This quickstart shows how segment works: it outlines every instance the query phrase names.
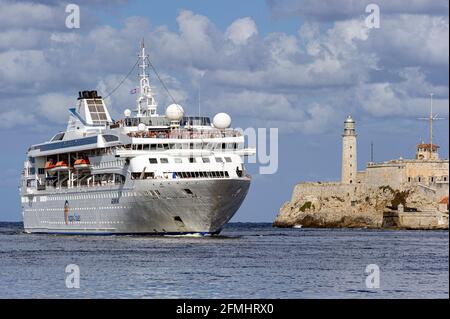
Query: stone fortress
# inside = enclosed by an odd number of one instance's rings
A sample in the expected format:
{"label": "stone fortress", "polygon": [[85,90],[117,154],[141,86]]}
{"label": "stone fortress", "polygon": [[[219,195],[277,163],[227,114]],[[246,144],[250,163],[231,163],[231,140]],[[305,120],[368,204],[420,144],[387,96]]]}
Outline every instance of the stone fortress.
{"label": "stone fortress", "polygon": [[[349,115],[344,124],[344,131],[342,137],[342,174],[340,182],[305,182],[297,184],[294,189],[291,200],[283,204],[274,222],[274,227],[356,227],[379,228],[386,227],[416,229],[448,229],[449,159],[439,159],[438,146],[432,143],[432,133],[430,135],[430,144],[420,143],[417,147],[415,159],[405,159],[401,158],[380,163],[369,162],[364,171],[357,171],[357,138],[355,121]],[[432,117],[429,125],[432,132]]]}

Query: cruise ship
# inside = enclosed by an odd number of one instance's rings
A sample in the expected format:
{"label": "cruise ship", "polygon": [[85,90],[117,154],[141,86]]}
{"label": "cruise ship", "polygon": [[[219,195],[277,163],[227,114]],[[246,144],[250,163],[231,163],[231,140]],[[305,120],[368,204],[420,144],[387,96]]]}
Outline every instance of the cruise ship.
{"label": "cruise ship", "polygon": [[245,147],[243,131],[231,128],[231,117],[225,113],[217,113],[212,121],[207,116],[186,116],[182,107],[175,102],[167,107],[164,115],[159,115],[147,68],[151,65],[142,42],[136,63],[139,67],[139,88],[135,89],[137,97],[135,110],[125,109],[123,119],[112,120],[104,99],[95,91],[80,91],[75,107],[69,109],[69,118],[66,130],[56,134],[47,142],[33,145],[28,149],[23,171],[20,190],[24,232],[29,233],[109,235],[120,234],[146,234],[167,235],[190,234],[213,235],[218,234],[242,204],[250,187],[251,179],[244,166],[244,157],[255,154],[255,149]]}

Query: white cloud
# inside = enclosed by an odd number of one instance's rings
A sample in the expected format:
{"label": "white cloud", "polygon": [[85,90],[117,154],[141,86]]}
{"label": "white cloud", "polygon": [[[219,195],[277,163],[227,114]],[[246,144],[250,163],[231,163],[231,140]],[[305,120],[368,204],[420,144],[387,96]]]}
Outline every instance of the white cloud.
{"label": "white cloud", "polygon": [[4,112],[0,112],[0,129],[4,129],[19,128],[23,129],[29,125],[31,125],[37,121],[34,115],[29,113],[24,113],[16,108],[14,109],[9,109]]}
{"label": "white cloud", "polygon": [[[448,66],[448,16],[418,14],[413,16],[395,13],[392,4],[390,13],[383,18],[380,29],[367,29],[362,15],[323,24],[318,20],[304,22],[296,34],[276,33],[261,34],[251,17],[238,18],[222,31],[205,16],[186,10],[180,11],[177,18],[178,30],[171,30],[166,26],[151,26],[147,18],[129,17],[119,26],[99,25],[85,29],[84,33],[56,29],[35,17],[36,27],[32,29],[21,23],[1,22],[0,43],[0,115],[2,119],[16,115],[7,108],[12,97],[24,96],[35,103],[18,103],[16,107],[31,119],[44,119],[50,124],[65,122],[67,106],[75,100],[78,91],[96,89],[105,95],[117,85],[135,62],[139,43],[143,34],[151,58],[172,93],[188,112],[197,114],[197,90],[201,86],[202,112],[230,111],[234,117],[245,118],[252,125],[277,126],[286,131],[316,134],[327,131],[331,121],[350,113],[371,116],[378,118],[394,115],[401,117],[421,115],[422,105],[431,91],[436,93],[437,108],[448,100],[448,70],[440,66]],[[114,118],[121,116],[124,109],[135,107],[135,97],[128,92],[138,84],[135,72],[123,84],[107,101]],[[152,79],[162,115],[166,105],[172,102],[153,74]],[[36,9],[49,13],[59,10],[59,6],[51,2]],[[9,12],[27,12],[28,8],[7,3]]]}
{"label": "white cloud", "polygon": [[384,18],[380,29],[371,31],[370,40],[365,43],[368,46],[362,46],[361,50],[370,50],[377,53],[385,64],[400,66],[435,65],[448,66],[449,60],[449,20],[447,16],[406,15],[402,14]]}
{"label": "white cloud", "polygon": [[325,1],[307,0],[266,0],[273,15],[277,17],[288,16],[301,16],[308,19],[313,19],[329,21],[343,20],[359,18],[362,15],[367,15],[365,9],[368,4],[375,3],[380,7],[381,16],[401,13],[416,14],[441,15],[448,12],[449,5],[447,0],[417,0],[405,2],[404,0],[360,0],[356,1],[352,0],[329,0]]}
{"label": "white cloud", "polygon": [[29,2],[21,2],[0,0],[0,28],[18,27],[35,28],[37,27],[42,28],[52,28],[57,27],[61,28],[64,27],[65,15],[64,8],[59,6],[53,6]]}
{"label": "white cloud", "polygon": [[0,92],[7,92],[13,89],[17,93],[40,87],[40,83],[44,83],[52,78],[53,67],[47,60],[44,51],[40,50],[11,50],[0,53]]}
{"label": "white cloud", "polygon": [[258,33],[257,27],[254,21],[250,17],[247,17],[236,20],[226,29],[225,36],[229,39],[235,44],[240,45],[246,43],[250,37]]}
{"label": "white cloud", "polygon": [[431,83],[427,82],[425,76],[416,68],[403,70],[399,75],[404,80],[394,83],[387,82],[377,83],[365,83],[360,85],[355,88],[355,99],[364,110],[369,114],[376,117],[384,117],[393,116],[411,118],[426,116],[429,111],[430,99],[429,101],[428,93],[435,93],[434,104],[434,110],[442,115],[448,115],[449,111],[448,87],[433,86]]}
{"label": "white cloud", "polygon": [[56,123],[63,123],[68,117],[68,109],[76,105],[76,96],[69,96],[59,93],[47,93],[37,97],[37,103],[39,111],[40,116],[49,120]]}

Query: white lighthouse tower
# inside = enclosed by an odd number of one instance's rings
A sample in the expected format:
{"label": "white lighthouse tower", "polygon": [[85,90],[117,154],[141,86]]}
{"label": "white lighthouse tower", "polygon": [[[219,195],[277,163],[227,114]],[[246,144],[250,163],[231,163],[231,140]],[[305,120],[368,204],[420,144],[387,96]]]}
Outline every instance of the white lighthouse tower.
{"label": "white lighthouse tower", "polygon": [[356,139],[357,135],[355,129],[355,122],[351,116],[349,115],[344,123],[343,143],[342,154],[342,171],[341,184],[350,184],[355,183],[356,179],[357,171],[357,143]]}

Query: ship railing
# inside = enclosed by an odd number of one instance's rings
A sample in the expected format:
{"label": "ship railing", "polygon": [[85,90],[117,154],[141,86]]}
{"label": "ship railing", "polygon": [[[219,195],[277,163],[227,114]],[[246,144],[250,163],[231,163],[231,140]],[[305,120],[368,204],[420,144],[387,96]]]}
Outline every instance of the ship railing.
{"label": "ship railing", "polygon": [[104,189],[110,187],[124,185],[121,183],[110,183],[112,182],[106,183],[97,183],[97,182],[94,184],[85,184],[81,185],[65,186],[46,186],[45,190],[50,191],[66,190],[79,189]]}
{"label": "ship railing", "polygon": [[241,132],[237,130],[209,130],[199,131],[183,129],[180,130],[176,129],[174,130],[160,131],[156,132],[152,131],[138,132],[132,132],[128,133],[128,136],[138,138],[151,138],[174,139],[204,139],[215,138],[234,137],[238,137],[243,136]]}

